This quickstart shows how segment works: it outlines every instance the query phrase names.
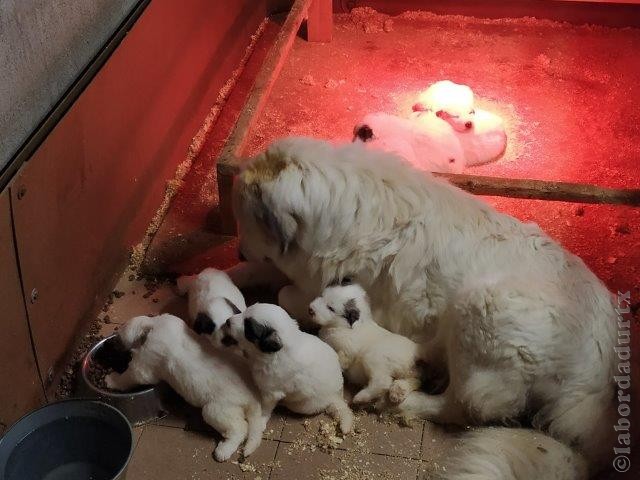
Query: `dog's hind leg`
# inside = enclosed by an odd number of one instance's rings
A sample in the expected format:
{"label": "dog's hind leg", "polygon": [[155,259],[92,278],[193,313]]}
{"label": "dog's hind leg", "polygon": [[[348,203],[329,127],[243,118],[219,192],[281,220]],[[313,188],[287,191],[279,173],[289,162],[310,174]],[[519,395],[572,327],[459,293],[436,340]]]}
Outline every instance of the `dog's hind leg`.
{"label": "dog's hind leg", "polygon": [[350,433],[353,427],[354,418],[353,413],[344,399],[340,396],[333,400],[326,409],[326,413],[328,414],[338,422],[340,430],[344,434]]}
{"label": "dog's hind leg", "polygon": [[247,407],[247,418],[248,428],[247,439],[243,451],[244,456],[249,456],[258,448],[261,442],[263,433],[266,427],[266,421],[262,414],[262,410],[258,405]]}
{"label": "dog's hind leg", "polygon": [[240,407],[222,408],[214,403],[207,403],[202,410],[202,415],[205,422],[211,426],[224,438],[216,447],[214,453],[214,457],[218,462],[223,462],[229,459],[238,449],[247,436],[248,430],[248,424],[245,418],[244,411]]}

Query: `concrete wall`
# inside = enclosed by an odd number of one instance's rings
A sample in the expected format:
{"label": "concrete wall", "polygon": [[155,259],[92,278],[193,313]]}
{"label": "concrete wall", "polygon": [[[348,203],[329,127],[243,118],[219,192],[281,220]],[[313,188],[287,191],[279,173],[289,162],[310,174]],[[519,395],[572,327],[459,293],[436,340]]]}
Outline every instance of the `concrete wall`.
{"label": "concrete wall", "polygon": [[4,166],[39,123],[131,10],[138,0],[1,0],[0,8],[0,169]]}

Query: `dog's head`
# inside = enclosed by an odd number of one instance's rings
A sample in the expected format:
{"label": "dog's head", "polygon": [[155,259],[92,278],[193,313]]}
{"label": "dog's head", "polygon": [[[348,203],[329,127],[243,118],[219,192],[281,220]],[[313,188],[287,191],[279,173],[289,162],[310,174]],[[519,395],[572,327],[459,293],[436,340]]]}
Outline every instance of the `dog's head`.
{"label": "dog's head", "polygon": [[368,321],[371,317],[370,309],[368,299],[365,291],[359,284],[343,284],[327,287],[323,292],[321,296],[317,298],[310,304],[309,313],[313,321],[321,326],[352,328],[356,322],[363,321]]}
{"label": "dog's head", "polygon": [[297,323],[283,309],[276,305],[258,303],[249,307],[241,314],[234,315],[225,323],[221,329],[223,337],[228,342],[235,341],[247,356],[264,355],[274,354],[285,347],[299,331]]}

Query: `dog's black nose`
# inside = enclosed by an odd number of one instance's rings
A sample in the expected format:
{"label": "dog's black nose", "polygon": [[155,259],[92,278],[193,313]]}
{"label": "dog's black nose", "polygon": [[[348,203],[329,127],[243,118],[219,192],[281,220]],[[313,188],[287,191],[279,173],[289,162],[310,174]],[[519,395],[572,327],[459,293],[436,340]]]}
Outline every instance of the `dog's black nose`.
{"label": "dog's black nose", "polygon": [[473,123],[471,121],[467,121],[465,124],[465,128],[467,129],[471,129],[473,127]]}
{"label": "dog's black nose", "polygon": [[360,138],[363,142],[367,142],[373,138],[373,132],[370,126],[366,125],[361,125],[357,127],[354,133],[355,133],[355,137]]}
{"label": "dog's black nose", "polygon": [[315,315],[315,312],[313,308],[311,306],[308,308],[308,312],[311,318],[312,316],[312,319]]}
{"label": "dog's black nose", "polygon": [[245,261],[247,260],[246,257],[242,251],[243,250],[239,250],[239,252],[238,256],[239,260],[244,262]]}
{"label": "dog's black nose", "polygon": [[194,331],[198,334],[204,334],[211,335],[215,330],[215,324],[211,318],[205,313],[201,313],[203,312],[197,314],[193,327]]}

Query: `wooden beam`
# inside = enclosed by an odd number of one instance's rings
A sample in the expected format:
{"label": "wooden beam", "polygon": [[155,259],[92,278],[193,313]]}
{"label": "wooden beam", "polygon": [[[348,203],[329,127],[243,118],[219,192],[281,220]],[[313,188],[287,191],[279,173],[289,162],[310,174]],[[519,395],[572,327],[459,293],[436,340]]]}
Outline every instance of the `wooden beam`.
{"label": "wooden beam", "polygon": [[518,179],[459,174],[434,173],[436,176],[447,179],[450,183],[473,194],[495,196],[572,202],[579,203],[626,205],[634,206],[640,206],[640,189],[619,189],[602,187],[595,185],[564,182],[527,179]]}
{"label": "wooden beam", "polygon": [[[434,172],[433,175],[445,179],[451,184],[476,195],[482,195],[569,202],[578,203],[601,204],[640,206],[640,189],[620,189],[603,187],[595,185],[565,182],[485,176]],[[238,173],[241,160],[236,160],[229,163],[224,173],[227,176],[233,176]]]}
{"label": "wooden beam", "polygon": [[312,0],[309,8],[307,22],[307,40],[310,42],[329,42],[332,40],[333,20],[332,0]]}
{"label": "wooden beam", "polygon": [[233,180],[225,177],[233,174],[234,169],[231,165],[236,157],[240,156],[248,138],[248,134],[252,129],[265,104],[292,46],[297,33],[307,13],[312,0],[295,0],[293,5],[260,71],[256,77],[253,87],[245,105],[217,161],[217,166],[220,206],[223,220],[220,233],[232,235],[236,233],[235,223],[230,215],[231,209],[230,191]]}

